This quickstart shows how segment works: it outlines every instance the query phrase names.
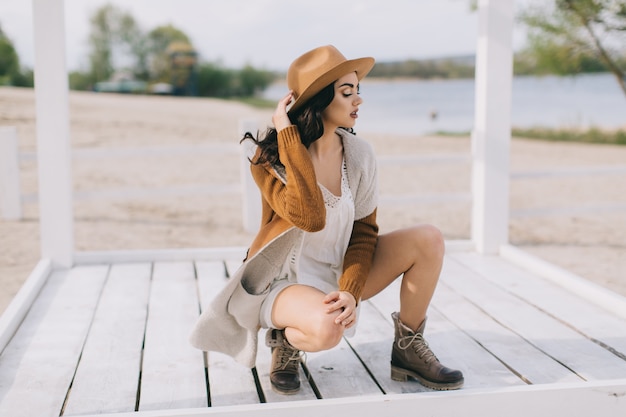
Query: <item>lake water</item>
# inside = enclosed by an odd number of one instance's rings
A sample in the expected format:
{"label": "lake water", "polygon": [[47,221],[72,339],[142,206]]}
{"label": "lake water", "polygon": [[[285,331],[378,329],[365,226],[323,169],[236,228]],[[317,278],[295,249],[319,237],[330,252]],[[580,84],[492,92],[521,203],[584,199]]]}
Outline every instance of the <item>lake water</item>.
{"label": "lake water", "polygon": [[[359,111],[359,119],[356,127],[357,131],[400,134],[422,134],[437,131],[470,132],[473,126],[474,109],[474,80],[422,80],[384,81],[366,78],[361,85],[361,92],[364,102]],[[540,126],[554,128],[585,128],[593,126],[604,128],[618,128],[626,126],[626,97],[621,91],[613,76],[609,74],[588,74],[574,77],[515,77],[513,82],[511,119],[513,126],[525,128]],[[264,97],[275,100],[281,98],[286,91],[285,83],[276,83],[266,90]],[[430,115],[436,111],[437,117],[433,120]]]}

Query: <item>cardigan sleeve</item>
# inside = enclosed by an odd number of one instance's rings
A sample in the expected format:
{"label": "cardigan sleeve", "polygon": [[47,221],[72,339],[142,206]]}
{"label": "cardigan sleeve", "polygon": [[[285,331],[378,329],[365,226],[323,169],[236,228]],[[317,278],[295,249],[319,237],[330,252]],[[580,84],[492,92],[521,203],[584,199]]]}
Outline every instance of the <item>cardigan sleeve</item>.
{"label": "cardigan sleeve", "polygon": [[325,225],[326,212],[322,193],[318,185],[313,165],[307,150],[301,142],[297,126],[290,126],[278,132],[278,149],[280,161],[285,168],[286,178],[286,184],[278,175],[273,168],[267,164],[261,165],[251,164],[252,175],[260,190],[262,197],[277,215],[300,229],[310,232],[322,230]]}
{"label": "cardigan sleeve", "polygon": [[372,213],[364,218],[355,221],[347,250],[344,259],[343,272],[339,282],[339,290],[350,292],[355,298],[358,304],[367,278],[370,270],[378,236],[378,226],[376,220],[376,208]]}

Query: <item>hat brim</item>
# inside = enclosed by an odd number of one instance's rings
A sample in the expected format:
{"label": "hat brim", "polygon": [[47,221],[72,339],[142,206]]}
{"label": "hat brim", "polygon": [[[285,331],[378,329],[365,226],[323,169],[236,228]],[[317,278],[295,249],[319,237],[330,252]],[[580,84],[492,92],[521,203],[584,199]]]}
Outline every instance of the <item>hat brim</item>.
{"label": "hat brim", "polygon": [[356,72],[358,80],[362,80],[371,70],[376,62],[372,56],[345,61],[334,67],[325,73],[307,87],[291,105],[288,111],[290,113],[299,108],[328,85],[334,82],[342,76],[351,72]]}

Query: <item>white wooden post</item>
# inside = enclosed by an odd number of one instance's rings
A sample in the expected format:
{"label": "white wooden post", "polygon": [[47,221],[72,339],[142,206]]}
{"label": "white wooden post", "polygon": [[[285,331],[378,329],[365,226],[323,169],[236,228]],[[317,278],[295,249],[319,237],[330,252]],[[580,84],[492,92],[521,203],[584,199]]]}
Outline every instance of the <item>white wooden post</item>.
{"label": "white wooden post", "polygon": [[67,267],[72,266],[74,248],[72,194],[71,161],[68,97],[68,77],[66,67],[64,13],[64,0],[33,0],[34,36],[35,63],[34,70],[36,101],[36,118],[39,196],[41,257],[50,260],[57,265]]}
{"label": "white wooden post", "polygon": [[475,122],[472,140],[473,150],[473,180],[472,239],[475,243],[477,251],[481,253],[497,253],[501,245],[508,243],[509,209],[509,154],[511,130],[512,42],[514,8],[514,0],[478,0],[478,39],[476,59],[475,88]]}
{"label": "white wooden post", "polygon": [[0,214],[4,219],[11,220],[18,220],[22,218],[21,203],[21,194],[18,147],[17,130],[14,126],[5,126],[0,128]]}
{"label": "white wooden post", "polygon": [[[243,141],[241,149],[241,183],[242,189],[243,227],[246,232],[253,234],[257,232],[260,225],[261,213],[261,199],[260,192],[251,174],[250,165],[248,158],[252,157],[255,147],[251,141]],[[244,119],[239,121],[239,137],[241,138],[246,132],[250,132],[256,136],[259,125],[258,120],[248,119]]]}

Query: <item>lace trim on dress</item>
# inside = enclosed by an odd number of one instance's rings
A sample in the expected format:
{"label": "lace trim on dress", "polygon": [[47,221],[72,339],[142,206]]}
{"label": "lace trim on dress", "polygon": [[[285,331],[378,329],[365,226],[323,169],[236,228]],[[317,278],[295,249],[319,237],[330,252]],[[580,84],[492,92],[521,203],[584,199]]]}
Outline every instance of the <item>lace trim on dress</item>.
{"label": "lace trim on dress", "polygon": [[329,191],[324,186],[320,184],[320,188],[322,192],[324,198],[324,202],[326,206],[330,208],[334,208],[338,205],[341,200],[341,196],[336,196]]}
{"label": "lace trim on dress", "polygon": [[342,166],[341,191],[341,196],[337,196],[330,192],[326,187],[321,184],[319,184],[321,190],[324,198],[325,205],[329,208],[336,208],[342,200],[343,196],[347,196],[351,199],[351,191],[347,179],[347,167],[344,159]]}

